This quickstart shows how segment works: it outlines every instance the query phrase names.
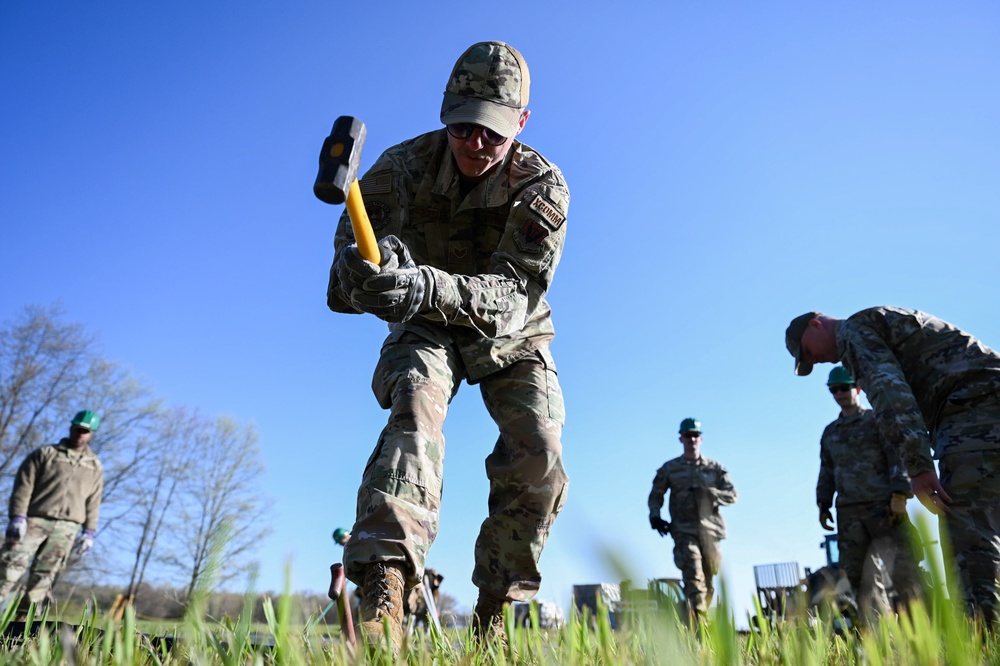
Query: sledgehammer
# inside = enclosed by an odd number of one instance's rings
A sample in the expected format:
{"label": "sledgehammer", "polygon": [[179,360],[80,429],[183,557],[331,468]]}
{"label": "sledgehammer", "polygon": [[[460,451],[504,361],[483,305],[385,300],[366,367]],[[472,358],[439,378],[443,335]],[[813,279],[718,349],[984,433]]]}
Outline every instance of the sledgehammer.
{"label": "sledgehammer", "polygon": [[319,171],[313,188],[315,196],[325,203],[337,205],[345,202],[352,223],[352,227],[361,256],[376,265],[380,264],[380,254],[372,227],[365,209],[357,177],[366,130],[364,123],[352,116],[341,116],[335,121],[330,135],[324,141],[319,158]]}

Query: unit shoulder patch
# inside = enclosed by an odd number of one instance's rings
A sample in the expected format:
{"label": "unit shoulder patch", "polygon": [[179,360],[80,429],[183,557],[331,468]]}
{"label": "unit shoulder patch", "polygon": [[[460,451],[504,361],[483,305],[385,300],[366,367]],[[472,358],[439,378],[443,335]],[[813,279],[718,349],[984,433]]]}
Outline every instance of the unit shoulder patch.
{"label": "unit shoulder patch", "polygon": [[533,219],[527,219],[520,229],[514,230],[513,239],[518,248],[523,252],[534,253],[539,253],[545,240],[549,235],[549,231],[544,225],[539,223]]}
{"label": "unit shoulder patch", "polygon": [[566,218],[554,204],[545,198],[542,194],[538,193],[530,203],[529,208],[537,213],[546,225],[553,230],[559,229],[564,222]]}
{"label": "unit shoulder patch", "polygon": [[390,209],[389,205],[381,201],[373,201],[369,200],[364,202],[364,207],[369,219],[371,226],[374,230],[379,230],[387,226],[390,221]]}

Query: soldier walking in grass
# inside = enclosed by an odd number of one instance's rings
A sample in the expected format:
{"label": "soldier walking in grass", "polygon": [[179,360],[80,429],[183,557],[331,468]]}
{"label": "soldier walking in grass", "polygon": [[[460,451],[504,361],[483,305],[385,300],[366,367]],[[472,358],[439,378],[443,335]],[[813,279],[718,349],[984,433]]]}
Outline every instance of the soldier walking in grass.
{"label": "soldier walking in grass", "polygon": [[[815,363],[841,361],[870,399],[882,435],[896,444],[909,474],[913,493],[928,509],[938,515],[942,530],[950,536],[955,563],[969,612],[991,624],[997,621],[1000,605],[997,588],[1000,571],[1000,354],[968,333],[923,311],[885,306],[865,309],[844,320],[813,311],[794,318],[786,330],[786,347],[795,360],[795,374],[808,375]],[[933,459],[939,460],[940,478]]]}
{"label": "soldier walking in grass", "polygon": [[840,365],[830,372],[827,384],[830,392],[841,409],[840,415],[823,430],[820,447],[820,467],[816,490],[820,524],[827,530],[833,530],[831,509],[836,494],[839,564],[850,583],[863,618],[870,621],[879,607],[880,586],[876,584],[877,571],[874,567],[874,557],[880,556],[885,564],[900,602],[906,606],[921,595],[920,575],[910,538],[912,528],[906,510],[906,500],[912,496],[909,477],[895,448],[880,436],[874,413],[861,405],[859,389],[850,373]]}
{"label": "soldier walking in grass", "polygon": [[[725,524],[719,512],[719,507],[736,503],[737,495],[727,471],[717,462],[701,455],[702,433],[701,423],[694,418],[686,418],[680,423],[679,439],[683,447],[684,454],[665,463],[656,473],[648,501],[650,526],[662,536],[669,534],[674,538],[674,562],[682,574],[684,591],[689,616],[703,617],[711,603],[714,593],[714,577],[718,574],[721,563],[720,541],[725,537]],[[660,515],[666,491],[670,491],[669,506],[670,522],[663,520]]]}
{"label": "soldier walking in grass", "polygon": [[0,599],[8,596],[26,571],[28,576],[19,612],[25,612],[30,603],[43,604],[55,578],[71,554],[80,558],[89,551],[95,538],[103,487],[103,465],[88,445],[101,420],[92,410],[80,411],[73,419],[68,436],[56,444],[35,449],[22,463],[16,476],[9,506],[9,522],[3,547],[0,551]]}

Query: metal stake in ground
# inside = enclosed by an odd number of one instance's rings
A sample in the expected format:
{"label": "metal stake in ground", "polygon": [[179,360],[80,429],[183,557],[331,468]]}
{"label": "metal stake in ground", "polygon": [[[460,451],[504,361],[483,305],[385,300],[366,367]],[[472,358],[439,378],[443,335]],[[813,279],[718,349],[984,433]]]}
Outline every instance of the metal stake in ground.
{"label": "metal stake in ground", "polygon": [[349,650],[353,656],[356,641],[353,621],[349,598],[346,592],[346,577],[344,572],[343,563],[331,564],[331,581],[328,596],[337,603],[338,615],[341,630]]}
{"label": "metal stake in ground", "polygon": [[423,585],[421,586],[427,609],[432,622],[440,634],[441,627],[438,615],[438,611],[431,590],[431,580],[429,575],[425,572]]}

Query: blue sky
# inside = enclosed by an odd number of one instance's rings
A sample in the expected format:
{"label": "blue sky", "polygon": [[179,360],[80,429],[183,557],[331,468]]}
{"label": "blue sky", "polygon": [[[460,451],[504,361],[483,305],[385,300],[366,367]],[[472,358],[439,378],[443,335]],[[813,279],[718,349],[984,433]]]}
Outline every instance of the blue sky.
{"label": "blue sky", "polygon": [[[60,303],[102,341],[104,353],[146,379],[168,401],[256,423],[268,472],[264,492],[275,499],[274,534],[260,546],[263,588],[278,589],[290,558],[294,589],[326,590],[328,565],[341,556],[329,533],[352,522],[357,482],[385,417],[370,392],[370,377],[386,327],[374,318],[334,315],[323,300],[338,208],[321,204],[311,193],[320,146],[337,115],[356,115],[368,125],[363,168],[389,145],[436,127],[448,71],[466,46],[487,38],[507,41],[523,52],[532,73],[531,116],[521,138],[561,167],[572,191],[567,244],[550,296],[557,333],[553,347],[569,412],[563,440],[571,494],[543,557],[542,598],[567,602],[572,584],[616,580],[602,553],[612,550],[629,562],[637,579],[676,575],[669,542],[648,529],[646,499],[655,468],[680,452],[676,425],[688,415],[704,421],[704,453],[728,466],[741,498],[728,510],[724,570],[739,610],[750,602],[755,564],[789,561],[816,567],[823,562],[814,499],[819,434],[837,411],[824,386],[828,365],[808,378],[794,378],[782,335],[790,318],[814,308],[840,317],[880,303],[924,309],[1000,346],[996,298],[1000,171],[1000,5],[988,2],[538,3],[496,11],[466,3],[276,3],[223,1],[212,3],[0,3],[0,288],[0,318],[8,320],[28,304]],[[428,562],[446,575],[443,590],[472,605],[472,547],[487,504],[483,462],[497,435],[475,388],[465,386],[454,402],[448,423],[441,533]]]}

